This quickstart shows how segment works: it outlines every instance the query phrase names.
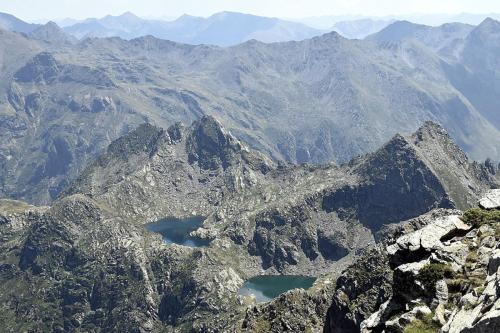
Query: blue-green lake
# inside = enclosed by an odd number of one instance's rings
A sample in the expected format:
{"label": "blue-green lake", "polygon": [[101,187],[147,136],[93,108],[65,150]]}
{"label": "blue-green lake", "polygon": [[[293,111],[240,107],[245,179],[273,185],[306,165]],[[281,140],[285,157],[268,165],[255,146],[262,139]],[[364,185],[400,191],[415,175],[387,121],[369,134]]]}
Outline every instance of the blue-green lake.
{"label": "blue-green lake", "polygon": [[201,247],[209,245],[209,241],[189,236],[191,232],[197,229],[202,225],[205,218],[201,216],[193,216],[185,218],[167,217],[152,223],[147,224],[146,227],[149,231],[161,234],[164,240],[167,244],[177,244],[192,247]]}
{"label": "blue-green lake", "polygon": [[267,302],[277,297],[286,291],[298,288],[309,289],[314,283],[316,279],[315,277],[300,276],[292,275],[263,276],[254,277],[246,281],[239,291],[239,295],[254,295],[258,303]]}

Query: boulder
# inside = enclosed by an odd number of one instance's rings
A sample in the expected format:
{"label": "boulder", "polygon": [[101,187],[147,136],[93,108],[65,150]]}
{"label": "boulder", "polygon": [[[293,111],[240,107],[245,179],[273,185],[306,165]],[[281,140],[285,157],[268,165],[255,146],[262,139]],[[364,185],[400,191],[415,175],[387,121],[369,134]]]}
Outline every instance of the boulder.
{"label": "boulder", "polygon": [[500,266],[500,249],[496,249],[492,255],[489,261],[488,266],[488,275],[490,275],[497,274],[499,266]]}
{"label": "boulder", "polygon": [[421,229],[411,233],[403,235],[397,239],[396,243],[387,247],[387,251],[391,257],[391,261],[398,264],[409,261],[409,253],[420,251],[423,251],[428,253],[439,250],[445,250],[445,252],[451,252],[453,253],[459,251],[453,246],[445,246],[441,241],[448,236],[461,231],[465,232],[471,228],[462,221],[458,215],[449,215],[437,219],[432,223],[425,226]]}
{"label": "boulder", "polygon": [[481,310],[481,306],[478,306],[473,309],[469,310],[465,308],[461,308],[460,310],[455,310],[450,317],[450,320],[442,327],[442,332],[455,333],[462,332],[466,328],[472,326],[473,321],[477,317]]}
{"label": "boulder", "polygon": [[492,189],[487,192],[484,197],[480,199],[479,204],[482,208],[487,209],[500,209],[500,189]]}
{"label": "boulder", "polygon": [[440,280],[436,282],[436,298],[439,304],[447,304],[449,295],[448,291],[448,287],[446,281],[444,280]]}

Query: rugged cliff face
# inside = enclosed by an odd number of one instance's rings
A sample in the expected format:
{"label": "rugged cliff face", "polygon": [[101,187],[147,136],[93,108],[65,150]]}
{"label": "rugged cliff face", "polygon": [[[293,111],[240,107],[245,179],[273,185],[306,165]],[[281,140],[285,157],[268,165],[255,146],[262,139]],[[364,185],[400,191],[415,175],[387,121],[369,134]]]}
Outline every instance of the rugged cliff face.
{"label": "rugged cliff face", "polygon": [[436,210],[386,230],[376,258],[372,253],[347,269],[337,281],[337,289],[327,316],[324,332],[420,332],[496,332],[500,327],[498,308],[500,296],[498,288],[500,211],[499,190],[492,190],[483,201],[497,202],[488,209],[474,208],[466,211]]}
{"label": "rugged cliff face", "polygon": [[[239,141],[213,118],[205,117],[188,127],[177,124],[165,130],[145,124],[111,144],[50,207],[36,207],[15,201],[0,201],[0,245],[1,319],[8,331],[90,331],[153,332],[162,330],[185,332],[260,331],[264,330],[321,331],[327,310],[337,307],[339,311],[330,311],[342,328],[357,327],[383,304],[397,295],[393,286],[397,276],[393,272],[399,252],[366,252],[378,238],[387,239],[388,227],[436,208],[451,208],[477,200],[480,194],[495,184],[495,177],[486,167],[470,163],[439,126],[427,124],[413,136],[396,136],[375,153],[360,157],[343,166],[327,165],[321,167],[277,165]],[[255,305],[252,299],[236,294],[245,279],[258,274],[290,273],[320,276],[310,291],[292,291],[265,305]],[[190,236],[209,241],[207,247],[191,247],[163,243],[159,236],[146,230],[145,224],[169,216],[180,218],[194,215],[206,217],[202,225]],[[442,152],[461,158],[449,168],[455,177],[443,177],[436,166],[447,158]],[[368,259],[356,263],[335,283],[342,270],[364,254]],[[375,290],[370,281],[379,281]]]}

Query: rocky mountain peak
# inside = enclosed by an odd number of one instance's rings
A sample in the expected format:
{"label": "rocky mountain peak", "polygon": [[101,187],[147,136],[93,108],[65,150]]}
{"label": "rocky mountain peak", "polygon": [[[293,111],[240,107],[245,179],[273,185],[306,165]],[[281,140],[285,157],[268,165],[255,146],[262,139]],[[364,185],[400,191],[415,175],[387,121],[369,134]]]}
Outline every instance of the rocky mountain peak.
{"label": "rocky mountain peak", "polygon": [[429,29],[429,27],[424,25],[417,24],[407,21],[397,21],[389,25],[379,32],[367,37],[367,39],[371,40],[375,40],[381,42],[398,42],[404,39],[414,37],[417,32],[424,30]]}
{"label": "rocky mountain peak", "polygon": [[420,148],[421,152],[431,160],[438,158],[447,158],[456,161],[460,166],[468,165],[469,162],[467,157],[463,151],[458,147],[445,129],[440,125],[431,121],[427,121],[414,133],[408,138],[414,145]]}
{"label": "rocky mountain peak", "polygon": [[133,13],[129,11],[128,11],[126,12],[125,12],[119,16],[120,18],[129,19],[141,19],[138,16]]}
{"label": "rocky mountain peak", "polygon": [[[415,145],[425,141],[429,142],[430,141],[438,141],[438,143],[447,145],[451,145],[458,150],[460,150],[459,146],[456,146],[446,130],[442,126],[435,122],[431,121],[426,121],[413,135],[412,133],[411,139]],[[464,153],[460,151],[460,154],[463,155]]]}
{"label": "rocky mountain peak", "polygon": [[53,44],[69,44],[76,43],[77,39],[67,34],[53,21],[49,21],[48,23],[39,27],[28,34],[29,37],[35,39],[45,42]]}
{"label": "rocky mountain peak", "polygon": [[224,168],[228,167],[234,154],[241,150],[241,145],[230,133],[223,129],[220,123],[214,118],[210,116],[205,116],[193,124],[191,133],[187,139],[186,146],[190,163],[198,162],[201,168],[206,169],[217,169],[220,165]]}
{"label": "rocky mountain peak", "polygon": [[438,124],[433,122],[427,122],[413,134],[408,138],[414,146],[419,156],[430,169],[435,173],[458,208],[462,209],[466,209],[474,204],[478,196],[482,195],[483,189],[494,186],[498,186],[498,182],[494,179],[494,175],[488,172],[487,166],[475,162],[471,162],[463,151],[455,143],[445,129]]}
{"label": "rocky mountain peak", "polygon": [[440,125],[434,122],[427,121],[414,133],[407,138],[430,160],[433,160],[439,158],[446,158],[457,162],[457,166],[465,166],[469,164],[469,160],[461,148],[457,146],[446,130]]}
{"label": "rocky mountain peak", "polygon": [[490,17],[488,17],[480,23],[480,24],[475,28],[479,30],[484,29],[489,29],[489,30],[493,29],[497,30],[500,29],[500,21],[498,21]]}
{"label": "rocky mountain peak", "polygon": [[[378,174],[383,169],[385,169],[401,162],[404,160],[408,161],[418,159],[415,150],[407,138],[400,134],[396,134],[388,142],[375,152],[364,157],[360,166],[365,170],[367,174]],[[354,160],[350,163],[357,163],[357,160]]]}
{"label": "rocky mountain peak", "polygon": [[[433,202],[439,202],[439,207],[457,207],[461,209],[465,209],[472,206],[485,189],[498,185],[493,176],[488,174],[484,165],[470,162],[465,154],[453,141],[446,131],[438,124],[430,121],[424,123],[413,135],[396,135],[379,150],[362,158],[353,160],[350,164],[367,182],[384,184],[386,187],[388,181],[392,186],[408,187],[410,183],[413,188],[409,193],[418,193],[418,201],[427,196],[429,204]],[[410,206],[406,206],[400,210],[409,210]]]}
{"label": "rocky mountain peak", "polygon": [[500,33],[500,21],[495,20],[489,17],[488,17],[472,30],[470,34],[468,39],[469,41],[480,42],[486,44],[493,42],[495,45],[497,40]]}

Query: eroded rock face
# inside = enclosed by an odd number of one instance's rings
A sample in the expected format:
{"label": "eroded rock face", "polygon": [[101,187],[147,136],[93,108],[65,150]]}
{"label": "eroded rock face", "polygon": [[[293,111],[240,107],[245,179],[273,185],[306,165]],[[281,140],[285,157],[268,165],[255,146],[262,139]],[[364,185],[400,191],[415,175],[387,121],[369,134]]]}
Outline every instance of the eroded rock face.
{"label": "eroded rock face", "polygon": [[317,292],[311,292],[300,289],[287,292],[276,299],[266,304],[252,306],[247,309],[245,316],[241,324],[227,330],[229,332],[237,331],[244,332],[254,332],[258,331],[271,332],[322,332],[323,329],[324,317],[329,305],[330,295],[334,286],[331,285],[327,286],[323,286],[321,291]]}
{"label": "eroded rock face", "polygon": [[[498,307],[500,296],[498,248],[500,244],[498,233],[500,226],[500,211],[475,209],[463,216],[452,210],[448,211],[438,210],[409,221],[389,230],[385,230],[381,239],[387,246],[381,250],[387,257],[387,268],[393,278],[385,284],[388,297],[374,307],[368,309],[359,320],[351,314],[353,307],[349,307],[348,293],[337,292],[332,303],[332,308],[336,310],[329,312],[325,330],[332,332],[381,332],[403,332],[408,327],[427,327],[444,332],[496,332],[499,327],[500,312]],[[364,289],[363,284],[356,283],[352,290],[359,293]],[[378,273],[368,273],[367,281],[378,278]],[[345,283],[341,277],[337,282],[341,291]],[[354,266],[343,273],[347,274]],[[340,323],[345,323],[343,328]]]}
{"label": "eroded rock face", "polygon": [[463,296],[463,306],[457,309],[450,315],[450,319],[443,328],[443,331],[452,333],[457,332],[497,332],[500,328],[500,274],[498,260],[500,253],[498,248],[491,255],[488,265],[488,272],[484,282],[485,287],[483,292],[470,293]]}
{"label": "eroded rock face", "polygon": [[398,238],[395,244],[388,246],[387,251],[391,257],[392,264],[397,264],[406,262],[411,258],[423,257],[428,256],[431,252],[439,251],[455,253],[457,249],[452,246],[447,246],[442,243],[442,239],[458,234],[467,232],[471,227],[462,222],[459,215],[449,215],[437,219],[430,224],[414,232]]}
{"label": "eroded rock face", "polygon": [[[243,280],[232,268],[220,269],[223,265],[201,251],[175,246],[167,249],[158,237],[148,233],[142,228],[115,216],[87,196],[78,194],[63,198],[49,209],[36,208],[20,203],[0,203],[1,213],[0,235],[1,239],[0,292],[5,315],[12,316],[16,310],[23,314],[23,322],[11,321],[4,329],[17,331],[20,325],[33,325],[34,329],[58,332],[99,331],[151,332],[169,325],[179,326],[192,325],[202,312],[207,318],[214,314],[226,314],[237,310],[236,293]],[[35,302],[41,306],[33,310],[28,304]],[[17,279],[15,286],[6,284],[12,279]],[[4,264],[5,258],[10,258],[10,264]],[[214,326],[219,322],[214,318]]]}
{"label": "eroded rock face", "polygon": [[337,281],[337,287],[333,301],[328,311],[324,329],[324,333],[359,332],[361,328],[361,323],[391,298],[392,273],[386,253],[382,250],[372,250],[362,257],[353,265],[343,272]]}
{"label": "eroded rock face", "polygon": [[191,135],[186,142],[189,161],[191,163],[198,162],[201,168],[206,169],[216,169],[220,167],[227,168],[232,160],[232,155],[235,150],[241,149],[232,137],[225,134],[221,126],[215,119],[210,117],[206,121],[200,122],[195,124]]}

